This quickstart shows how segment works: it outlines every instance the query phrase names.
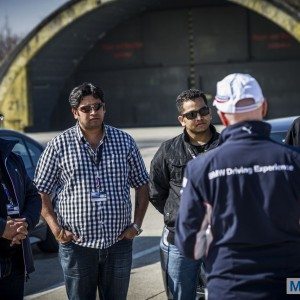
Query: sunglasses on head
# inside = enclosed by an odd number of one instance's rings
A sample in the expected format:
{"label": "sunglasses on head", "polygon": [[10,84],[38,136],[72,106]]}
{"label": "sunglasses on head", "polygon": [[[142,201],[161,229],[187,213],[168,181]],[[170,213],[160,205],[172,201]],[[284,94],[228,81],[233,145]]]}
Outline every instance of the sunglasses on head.
{"label": "sunglasses on head", "polygon": [[198,113],[201,117],[206,116],[210,113],[209,107],[205,106],[206,107],[203,107],[196,111],[191,111],[181,115],[187,118],[187,119],[192,120],[196,118],[197,118]]}
{"label": "sunglasses on head", "polygon": [[89,105],[78,107],[79,110],[84,113],[90,113],[92,110],[97,111],[103,107],[104,107],[104,103],[97,103],[95,104]]}

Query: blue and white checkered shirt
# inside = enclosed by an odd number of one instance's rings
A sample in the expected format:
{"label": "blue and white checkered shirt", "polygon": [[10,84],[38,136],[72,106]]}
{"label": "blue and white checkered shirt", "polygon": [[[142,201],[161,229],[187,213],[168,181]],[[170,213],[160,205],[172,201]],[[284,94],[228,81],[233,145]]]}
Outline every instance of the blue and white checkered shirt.
{"label": "blue and white checkered shirt", "polygon": [[[34,180],[39,191],[50,195],[56,191],[57,199],[54,205],[59,224],[64,228],[71,231],[80,238],[76,243],[86,247],[105,249],[114,244],[121,233],[131,222],[131,208],[130,187],[136,188],[148,183],[148,175],[143,161],[135,142],[131,136],[124,132],[110,126],[104,125],[105,135],[102,143],[95,153],[84,138],[78,124],[56,137],[49,142],[38,163]],[[102,195],[95,201],[95,195]]]}

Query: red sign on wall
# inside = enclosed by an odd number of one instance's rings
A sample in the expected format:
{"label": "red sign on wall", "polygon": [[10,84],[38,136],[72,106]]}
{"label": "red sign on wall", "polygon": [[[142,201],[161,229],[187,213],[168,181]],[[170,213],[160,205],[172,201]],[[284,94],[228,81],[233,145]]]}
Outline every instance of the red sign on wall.
{"label": "red sign on wall", "polygon": [[106,52],[111,54],[115,59],[120,59],[124,60],[132,58],[136,52],[141,50],[143,47],[143,43],[138,41],[134,41],[136,42],[131,42],[111,43],[105,43],[101,44],[101,49]]}

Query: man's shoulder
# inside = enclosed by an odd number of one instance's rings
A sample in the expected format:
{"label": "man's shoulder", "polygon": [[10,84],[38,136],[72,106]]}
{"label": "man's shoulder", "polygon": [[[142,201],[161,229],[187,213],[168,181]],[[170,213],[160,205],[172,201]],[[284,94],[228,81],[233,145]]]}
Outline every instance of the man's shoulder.
{"label": "man's shoulder", "polygon": [[292,128],[296,131],[299,132],[300,130],[300,117],[296,118],[293,122],[293,123],[291,127]]}
{"label": "man's shoulder", "polygon": [[110,145],[115,144],[117,144],[116,143],[124,148],[131,149],[137,148],[136,142],[135,141],[133,137],[128,133],[122,130],[109,125],[105,125],[105,130],[107,138]]}
{"label": "man's shoulder", "polygon": [[294,122],[295,123],[299,125],[300,125],[300,117],[299,117],[295,119]]}
{"label": "man's shoulder", "polygon": [[167,150],[171,148],[172,146],[177,145],[179,145],[177,144],[183,142],[183,133],[180,134],[163,142],[162,143],[160,147],[161,148],[163,148]]}
{"label": "man's shoulder", "polygon": [[[290,153],[289,154],[300,159],[300,147],[292,145],[286,144],[282,144],[284,143],[274,141],[274,143],[286,153]],[[272,151],[276,150],[273,148],[269,150]]]}
{"label": "man's shoulder", "polygon": [[104,125],[105,127],[106,134],[110,137],[116,138],[120,138],[128,140],[133,140],[133,137],[128,133],[123,130],[120,129],[109,125]]}
{"label": "man's shoulder", "polygon": [[66,141],[70,142],[71,138],[72,138],[75,136],[76,132],[76,125],[67,129],[60,133],[51,140],[49,141],[48,145],[55,146],[62,144],[60,143],[65,143]]}

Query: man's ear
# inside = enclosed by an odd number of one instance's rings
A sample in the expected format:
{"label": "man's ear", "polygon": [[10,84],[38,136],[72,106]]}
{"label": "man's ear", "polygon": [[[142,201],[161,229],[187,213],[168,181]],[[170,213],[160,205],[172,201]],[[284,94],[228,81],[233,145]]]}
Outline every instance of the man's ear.
{"label": "man's ear", "polygon": [[229,122],[227,118],[225,113],[218,110],[217,112],[219,117],[221,121],[224,126],[228,126],[229,124]]}
{"label": "man's ear", "polygon": [[265,99],[262,105],[262,117],[264,118],[266,116],[268,108],[268,104],[266,100]]}
{"label": "man's ear", "polygon": [[78,113],[77,109],[73,108],[71,108],[72,114],[73,112],[73,117],[76,119],[78,119]]}
{"label": "man's ear", "polygon": [[178,116],[178,120],[183,128],[184,127],[185,127],[184,117],[181,115]]}

